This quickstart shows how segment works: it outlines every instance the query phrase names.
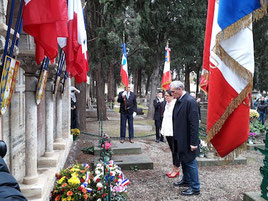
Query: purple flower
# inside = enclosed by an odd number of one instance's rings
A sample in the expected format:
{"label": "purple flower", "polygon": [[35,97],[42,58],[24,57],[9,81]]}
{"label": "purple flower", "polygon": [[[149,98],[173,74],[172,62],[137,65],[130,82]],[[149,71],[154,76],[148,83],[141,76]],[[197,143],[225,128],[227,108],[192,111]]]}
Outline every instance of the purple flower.
{"label": "purple flower", "polygon": [[250,132],[249,135],[251,137],[253,137],[257,135],[255,132]]}

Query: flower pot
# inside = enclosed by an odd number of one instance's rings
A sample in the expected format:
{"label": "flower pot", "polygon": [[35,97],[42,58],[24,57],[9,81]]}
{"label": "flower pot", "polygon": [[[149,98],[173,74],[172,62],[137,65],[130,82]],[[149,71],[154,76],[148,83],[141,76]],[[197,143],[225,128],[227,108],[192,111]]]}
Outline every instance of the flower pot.
{"label": "flower pot", "polygon": [[75,141],[76,140],[78,136],[77,135],[73,135],[73,141]]}

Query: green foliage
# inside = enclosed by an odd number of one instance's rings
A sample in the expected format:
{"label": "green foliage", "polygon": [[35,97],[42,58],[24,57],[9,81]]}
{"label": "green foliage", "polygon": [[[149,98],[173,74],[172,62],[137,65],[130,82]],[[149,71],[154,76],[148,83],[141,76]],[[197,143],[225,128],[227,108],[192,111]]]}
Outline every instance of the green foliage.
{"label": "green foliage", "polygon": [[268,78],[267,80],[268,74],[268,29],[267,31],[268,23],[268,15],[266,15],[260,20],[255,23],[253,27],[254,39],[254,49],[255,63],[254,84],[254,88],[261,91],[267,91],[268,85]]}
{"label": "green foliage", "polygon": [[256,133],[258,134],[265,133],[268,128],[267,129],[267,125],[263,125],[257,120],[253,120],[255,121],[250,121],[249,128],[250,126],[250,133]]}
{"label": "green foliage", "polygon": [[86,147],[80,150],[85,154],[94,154],[94,146],[88,146],[90,147]]}

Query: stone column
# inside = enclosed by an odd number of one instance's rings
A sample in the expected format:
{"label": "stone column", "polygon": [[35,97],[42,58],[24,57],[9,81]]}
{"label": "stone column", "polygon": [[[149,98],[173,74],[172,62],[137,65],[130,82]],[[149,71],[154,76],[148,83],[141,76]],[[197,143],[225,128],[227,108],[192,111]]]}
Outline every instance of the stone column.
{"label": "stone column", "polygon": [[60,91],[60,89],[57,93],[56,102],[56,140],[54,141],[58,142],[62,142],[63,138],[62,137],[62,95]]}
{"label": "stone column", "polygon": [[65,86],[63,95],[62,99],[63,99],[63,117],[62,122],[63,120],[63,129],[62,127],[63,134],[63,138],[71,138],[72,136],[70,134],[71,116],[71,106],[70,89],[70,78],[67,78],[65,82]]}
{"label": "stone column", "polygon": [[54,138],[53,133],[53,123],[54,125],[53,116],[54,112],[53,107],[53,97],[52,92],[53,86],[54,84],[52,79],[48,79],[47,81],[45,98],[46,110],[45,126],[46,134],[46,141],[45,156],[48,157],[52,156],[54,152],[53,147]]}
{"label": "stone column", "polygon": [[31,184],[36,183],[38,179],[37,166],[37,106],[35,100],[35,90],[37,82],[37,78],[33,74],[29,73],[25,73],[25,106],[26,106],[25,110],[26,120],[25,118],[26,123],[25,128],[25,152],[26,156],[25,161],[25,170],[26,174],[23,180],[23,183],[27,184]]}

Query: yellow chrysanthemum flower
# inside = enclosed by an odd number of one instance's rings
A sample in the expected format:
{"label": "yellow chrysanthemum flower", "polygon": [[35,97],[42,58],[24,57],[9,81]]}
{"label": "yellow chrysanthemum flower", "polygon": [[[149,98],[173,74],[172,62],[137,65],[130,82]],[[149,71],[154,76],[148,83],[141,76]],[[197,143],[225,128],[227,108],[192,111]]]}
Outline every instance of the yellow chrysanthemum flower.
{"label": "yellow chrysanthemum flower", "polygon": [[71,177],[68,181],[69,184],[72,185],[76,185],[80,184],[80,181],[78,177]]}
{"label": "yellow chrysanthemum flower", "polygon": [[61,178],[58,182],[60,184],[64,181],[65,177],[65,176]]}

